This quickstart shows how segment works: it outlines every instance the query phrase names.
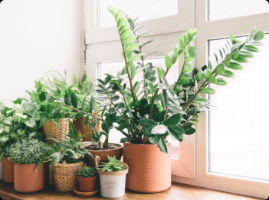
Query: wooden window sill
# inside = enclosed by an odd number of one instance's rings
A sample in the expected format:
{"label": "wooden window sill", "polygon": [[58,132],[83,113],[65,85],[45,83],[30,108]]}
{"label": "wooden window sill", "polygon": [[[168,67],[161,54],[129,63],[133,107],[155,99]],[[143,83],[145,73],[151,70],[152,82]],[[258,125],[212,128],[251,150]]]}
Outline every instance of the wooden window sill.
{"label": "wooden window sill", "polygon": [[[125,196],[117,199],[132,200],[143,200],[147,199],[158,200],[165,200],[163,199],[172,200],[189,200],[187,199],[196,200],[257,200],[257,198],[246,197],[238,195],[221,192],[208,189],[191,186],[178,183],[173,183],[171,188],[166,191],[161,193],[151,194],[145,194],[135,193],[127,190]],[[13,184],[9,184],[5,183],[0,179],[0,197],[4,200],[50,200],[54,199],[59,200],[89,199],[93,200],[102,199],[108,199],[101,197],[99,193],[93,197],[80,197],[76,196],[73,192],[66,193],[57,191],[54,186],[47,186],[42,190],[38,192],[30,194],[23,194],[16,192],[13,188]]]}

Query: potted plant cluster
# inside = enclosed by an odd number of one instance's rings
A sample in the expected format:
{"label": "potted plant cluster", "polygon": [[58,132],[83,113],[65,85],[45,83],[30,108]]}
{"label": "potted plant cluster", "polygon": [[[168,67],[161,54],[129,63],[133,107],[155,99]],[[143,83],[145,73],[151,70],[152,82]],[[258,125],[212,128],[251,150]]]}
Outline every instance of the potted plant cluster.
{"label": "potted plant cluster", "polygon": [[12,102],[8,100],[1,100],[0,103],[0,162],[3,158],[3,181],[10,183],[14,183],[14,165],[8,158],[7,152],[10,147],[17,139],[21,139],[26,137],[30,135],[33,139],[35,138],[41,140],[43,139],[43,135],[42,131],[39,127],[36,117],[28,113],[28,111],[24,109],[24,105],[29,102],[21,103],[26,100],[20,98]]}
{"label": "potted plant cluster", "polygon": [[30,193],[38,191],[44,188],[44,160],[47,155],[48,149],[47,145],[45,143],[31,137],[31,134],[28,138],[18,139],[8,148],[7,154],[10,160],[14,163],[14,189],[19,192],[26,193]]}
{"label": "potted plant cluster", "polygon": [[78,185],[78,172],[84,167],[85,163],[85,154],[92,155],[82,147],[88,142],[79,142],[85,135],[78,137],[79,131],[77,131],[73,123],[69,121],[69,131],[68,138],[62,138],[61,140],[57,140],[53,138],[48,138],[55,142],[49,146],[49,155],[46,159],[47,162],[50,162],[50,173],[52,176],[52,169],[53,171],[53,175],[57,191],[68,192],[73,191]]}
{"label": "potted plant cluster", "polygon": [[125,195],[125,191],[126,175],[128,173],[128,169],[129,169],[127,164],[122,162],[114,157],[107,156],[109,161],[108,163],[101,163],[99,166],[100,157],[98,156],[94,159],[96,159],[96,163],[97,171],[100,177],[101,193],[102,197],[112,198],[116,198],[121,197]]}
{"label": "potted plant cluster", "polygon": [[[170,150],[171,144],[164,139],[169,135],[180,142],[187,143],[186,135],[190,135],[195,133],[194,124],[199,121],[199,113],[210,109],[210,105],[207,99],[202,96],[204,93],[210,95],[215,93],[214,89],[210,88],[210,84],[214,84],[224,86],[228,83],[221,77],[233,78],[235,74],[230,70],[242,70],[242,63],[253,57],[253,53],[258,52],[259,41],[264,38],[264,33],[253,28],[250,34],[245,41],[240,41],[230,34],[225,47],[219,50],[220,56],[215,55],[217,65],[213,67],[209,59],[207,66],[205,65],[199,69],[193,66],[192,62],[196,54],[196,48],[191,44],[198,32],[196,29],[187,30],[183,35],[178,37],[178,42],[168,54],[164,55],[165,63],[165,68],[147,63],[145,59],[149,56],[142,53],[142,48],[152,42],[152,40],[141,44],[139,40],[142,34],[139,35],[137,31],[140,27],[136,27],[134,20],[125,15],[118,9],[108,6],[109,11],[111,12],[115,19],[123,52],[122,53],[125,65],[116,77],[111,75],[107,74],[105,80],[98,79],[98,83],[96,92],[100,95],[90,102],[94,101],[101,102],[99,107],[103,107],[101,118],[104,121],[102,127],[104,132],[99,133],[95,130],[96,116],[90,125],[94,133],[93,140],[98,141],[101,135],[108,135],[110,129],[117,123],[116,129],[120,131],[125,137],[120,140],[123,144],[123,156],[124,160],[129,166],[131,170],[127,177],[126,187],[131,190],[139,192],[150,193],[160,192],[168,189],[171,185],[171,169]],[[184,57],[184,62],[180,73],[176,82],[171,85],[167,81],[166,76],[177,60],[179,56]],[[143,81],[135,81],[137,75],[142,75]],[[141,58],[141,62],[135,64],[134,60]],[[142,90],[139,94],[138,90]]]}

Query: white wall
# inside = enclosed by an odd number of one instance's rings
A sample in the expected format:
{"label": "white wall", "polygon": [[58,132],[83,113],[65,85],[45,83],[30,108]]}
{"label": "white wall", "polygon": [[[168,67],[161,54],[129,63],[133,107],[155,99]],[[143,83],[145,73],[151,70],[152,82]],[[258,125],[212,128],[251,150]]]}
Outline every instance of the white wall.
{"label": "white wall", "polygon": [[[8,99],[13,100],[19,97],[29,97],[25,91],[34,89],[34,80],[38,79],[48,70],[57,70],[64,73],[64,69],[67,69],[67,79],[70,84],[74,70],[78,75],[82,75],[83,66],[83,46],[82,5],[81,0],[4,0],[0,5],[0,99]],[[0,163],[0,180],[2,177],[2,168]]]}

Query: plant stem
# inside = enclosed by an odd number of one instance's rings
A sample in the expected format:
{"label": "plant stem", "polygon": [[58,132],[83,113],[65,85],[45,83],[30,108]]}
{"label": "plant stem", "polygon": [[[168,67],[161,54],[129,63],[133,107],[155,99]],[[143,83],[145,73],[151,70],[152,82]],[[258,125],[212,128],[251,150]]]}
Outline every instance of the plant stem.
{"label": "plant stem", "polygon": [[183,71],[185,63],[184,61],[183,66],[181,72],[175,85],[173,89],[174,92],[176,88],[176,86],[177,86],[179,81],[180,81],[181,76],[183,73]]}

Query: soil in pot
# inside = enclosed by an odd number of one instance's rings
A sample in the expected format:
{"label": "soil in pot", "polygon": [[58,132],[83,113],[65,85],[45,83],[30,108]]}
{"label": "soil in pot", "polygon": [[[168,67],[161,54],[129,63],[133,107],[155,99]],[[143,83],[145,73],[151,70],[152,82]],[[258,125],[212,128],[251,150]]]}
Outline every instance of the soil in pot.
{"label": "soil in pot", "polygon": [[96,178],[98,177],[94,176],[96,177],[78,177],[80,191],[83,192],[91,192],[95,190]]}
{"label": "soil in pot", "polygon": [[137,192],[146,193],[155,193],[164,191],[171,187],[171,143],[168,143],[169,152],[170,153],[166,154],[160,151],[157,145],[151,144],[132,144],[129,142],[123,143],[123,159],[128,165],[130,169],[127,175],[126,184],[126,188]]}
{"label": "soil in pot", "polygon": [[99,146],[91,144],[89,145],[84,146],[84,148],[90,152],[93,156],[92,158],[89,154],[86,155],[88,159],[86,160],[87,166],[95,167],[95,162],[94,158],[97,156],[99,156],[101,160],[101,162],[108,162],[108,160],[107,155],[111,156],[115,156],[116,159],[120,160],[122,156],[123,148],[120,144],[111,143],[108,144],[109,149],[99,148]]}
{"label": "soil in pot", "polygon": [[30,193],[38,191],[44,188],[44,164],[41,164],[39,168],[35,171],[37,164],[27,164],[29,165],[14,164],[14,189],[19,192],[24,193]]}
{"label": "soil in pot", "polygon": [[4,157],[3,160],[3,181],[7,183],[14,183],[14,163],[10,160],[8,160],[8,157]]}

